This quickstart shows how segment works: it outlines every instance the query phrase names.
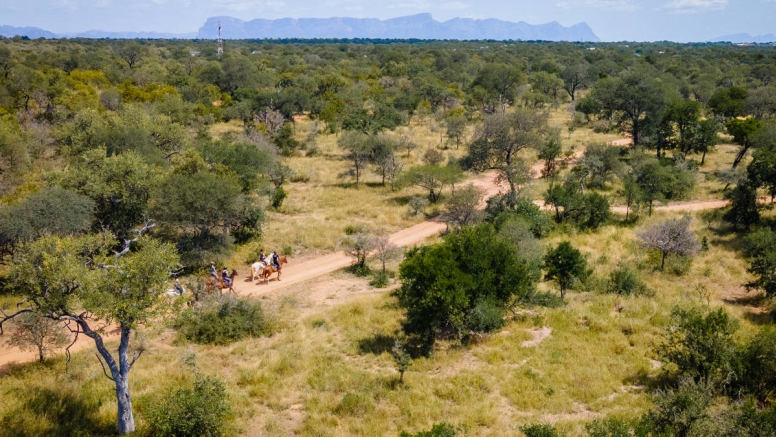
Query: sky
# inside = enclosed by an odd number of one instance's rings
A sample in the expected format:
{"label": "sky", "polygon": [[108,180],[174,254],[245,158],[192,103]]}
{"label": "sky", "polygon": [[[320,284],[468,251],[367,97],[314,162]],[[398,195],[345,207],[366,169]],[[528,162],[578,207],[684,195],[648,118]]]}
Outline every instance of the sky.
{"label": "sky", "polygon": [[744,33],[754,35],[776,33],[776,0],[384,0],[380,1],[370,0],[0,0],[0,25],[39,27],[57,33],[67,33],[91,30],[118,31],[150,31],[176,33],[195,33],[210,16],[230,16],[247,21],[258,18],[325,18],[335,16],[383,19],[428,12],[441,21],[456,17],[490,18],[534,24],[556,21],[566,26],[585,21],[603,41],[651,41],[668,40],[680,42],[703,41],[725,35]]}

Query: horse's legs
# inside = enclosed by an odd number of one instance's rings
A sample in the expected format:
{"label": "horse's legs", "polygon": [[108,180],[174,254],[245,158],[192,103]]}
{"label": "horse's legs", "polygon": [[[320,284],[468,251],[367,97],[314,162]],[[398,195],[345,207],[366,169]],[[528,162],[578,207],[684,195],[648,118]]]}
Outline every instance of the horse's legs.
{"label": "horse's legs", "polygon": [[280,281],[281,279],[281,271],[279,268],[278,272],[278,276],[277,280]]}

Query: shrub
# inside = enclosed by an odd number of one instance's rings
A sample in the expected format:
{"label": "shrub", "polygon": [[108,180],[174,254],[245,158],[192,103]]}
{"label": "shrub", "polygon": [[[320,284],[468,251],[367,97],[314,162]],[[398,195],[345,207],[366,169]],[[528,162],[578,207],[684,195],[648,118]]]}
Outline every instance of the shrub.
{"label": "shrub", "polygon": [[408,203],[408,216],[412,217],[416,217],[422,215],[425,211],[429,204],[429,200],[423,197],[419,196],[413,196]]}
{"label": "shrub", "polygon": [[528,437],[559,437],[561,434],[557,431],[553,425],[549,424],[534,424],[521,427],[520,430]]}
{"label": "shrub", "polygon": [[691,430],[694,425],[707,417],[707,407],[711,405],[714,395],[710,386],[704,383],[696,383],[691,379],[684,379],[677,389],[659,391],[654,398],[655,408],[646,415],[647,426],[658,432],[649,434],[650,435],[687,436],[692,435]]}
{"label": "shrub", "polygon": [[404,431],[400,433],[400,437],[454,437],[459,434],[459,430],[452,425],[444,422],[442,422],[433,425],[430,431],[422,431],[415,434],[411,434]]}
{"label": "shrub", "polygon": [[273,192],[271,200],[271,204],[274,209],[277,209],[281,207],[284,200],[287,196],[285,190],[281,187],[277,187]]}
{"label": "shrub", "polygon": [[647,291],[646,285],[640,278],[636,271],[633,270],[625,264],[620,264],[615,270],[611,272],[607,286],[607,292],[622,295],[638,295]]}
{"label": "shrub", "polygon": [[617,418],[604,418],[602,419],[597,419],[585,426],[589,437],[630,437],[630,432],[631,428],[624,420]]}
{"label": "shrub", "polygon": [[744,371],[741,380],[741,384],[747,391],[755,396],[762,401],[776,398],[776,328],[770,326],[762,329],[750,342],[745,348],[740,361],[744,366]]}
{"label": "shrub", "polygon": [[672,312],[670,325],[664,330],[663,336],[664,342],[657,347],[656,352],[659,358],[666,363],[672,363],[676,365],[678,375],[690,378],[697,382],[702,381],[717,384],[724,384],[730,381],[733,371],[733,363],[735,352],[735,346],[733,342],[733,335],[737,329],[737,322],[731,318],[723,308],[712,311],[707,311],[697,308],[687,310],[676,307]]}
{"label": "shrub", "polygon": [[344,396],[333,412],[339,415],[361,416],[373,410],[374,408],[374,399],[370,396],[364,393],[359,393],[348,392]]}
{"label": "shrub", "polygon": [[387,273],[380,271],[373,278],[369,283],[371,287],[380,288],[384,288],[388,286],[390,282],[389,278]]}
{"label": "shrub", "polygon": [[486,297],[477,301],[474,306],[468,314],[466,322],[467,326],[478,332],[488,332],[496,330],[500,328],[504,325],[504,312],[502,307],[494,299]]}
{"label": "shrub", "polygon": [[666,259],[665,267],[666,271],[677,276],[683,276],[691,271],[693,261],[692,257],[684,255],[674,253],[669,255]]}
{"label": "shrub", "polygon": [[566,290],[571,287],[578,281],[584,282],[591,272],[587,268],[587,263],[580,251],[574,248],[569,242],[565,241],[560,243],[557,247],[548,251],[544,259],[546,269],[545,280],[556,280],[560,289],[561,298],[565,297]]}
{"label": "shrub", "polygon": [[229,297],[223,297],[217,299],[206,301],[200,309],[186,309],[176,320],[178,335],[185,339],[196,343],[205,344],[225,345],[249,337],[256,337],[272,333],[272,326],[265,315],[260,303],[245,299],[240,299]]}
{"label": "shrub", "polygon": [[744,239],[743,250],[745,259],[749,262],[747,271],[755,276],[756,279],[746,284],[749,289],[760,289],[764,290],[767,296],[776,296],[776,233],[768,228],[762,228],[748,235]]}
{"label": "shrub", "polygon": [[219,379],[198,375],[191,389],[187,387],[171,391],[158,402],[154,403],[149,412],[149,435],[162,437],[189,436],[215,437],[224,435],[231,412],[227,396],[225,383]]}

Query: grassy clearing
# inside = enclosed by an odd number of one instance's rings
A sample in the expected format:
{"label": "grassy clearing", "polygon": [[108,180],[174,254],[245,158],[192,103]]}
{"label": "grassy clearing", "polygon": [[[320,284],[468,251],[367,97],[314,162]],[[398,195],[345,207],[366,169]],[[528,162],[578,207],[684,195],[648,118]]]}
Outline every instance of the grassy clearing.
{"label": "grassy clearing", "polygon": [[[282,324],[282,330],[268,338],[252,339],[221,347],[177,345],[170,330],[150,334],[149,349],[133,371],[132,381],[140,424],[144,410],[163,389],[190,382],[193,376],[182,363],[183,357],[195,353],[200,371],[225,378],[236,415],[233,432],[242,435],[287,436],[397,435],[400,430],[416,432],[442,420],[463,427],[472,435],[494,436],[519,435],[518,427],[526,423],[553,422],[574,435],[583,435],[584,423],[600,415],[635,417],[650,407],[649,378],[658,372],[651,351],[673,305],[698,305],[703,298],[696,292],[699,283],[708,289],[713,307],[734,296],[746,276],[743,262],[736,251],[737,237],[709,228],[697,215],[692,225],[699,235],[707,235],[711,247],[697,256],[688,275],[680,276],[658,272],[635,246],[633,228],[612,224],[595,233],[550,236],[547,245],[566,239],[584,252],[597,275],[605,276],[622,260],[637,266],[654,296],[618,297],[600,292],[570,293],[566,308],[533,310],[509,322],[502,330],[466,347],[442,343],[432,357],[415,359],[401,386],[389,351],[400,325],[401,313],[390,294],[376,293],[347,300],[343,305],[326,306],[305,300],[311,284],[302,284],[263,301]],[[110,424],[114,406],[110,393],[110,382],[103,378],[91,351],[76,354],[66,383],[61,359],[43,366],[32,365],[10,371],[0,387],[0,404],[5,405],[3,417],[19,417],[32,423],[37,415],[29,408],[31,396],[46,387],[54,387],[54,399],[77,399],[76,409],[94,405],[91,423],[99,429]],[[743,305],[727,307],[742,320],[742,336],[750,334],[758,322],[759,309]],[[337,273],[319,281],[349,281],[348,289],[366,288],[366,281]],[[551,328],[551,334],[534,347],[523,346],[537,328]],[[668,214],[657,213],[638,226],[667,218]],[[79,384],[92,389],[77,396]],[[542,288],[553,290],[554,284],[542,284]]]}

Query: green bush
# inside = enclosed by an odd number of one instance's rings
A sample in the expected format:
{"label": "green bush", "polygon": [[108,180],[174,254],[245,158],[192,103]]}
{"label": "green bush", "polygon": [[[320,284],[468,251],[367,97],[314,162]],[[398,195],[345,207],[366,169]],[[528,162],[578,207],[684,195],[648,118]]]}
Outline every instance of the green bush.
{"label": "green bush", "polygon": [[500,328],[505,324],[503,307],[498,304],[494,299],[486,297],[477,301],[467,316],[466,325],[477,332],[488,332],[496,330]]}
{"label": "green bush", "polygon": [[683,276],[688,273],[689,273],[692,267],[692,257],[676,253],[672,253],[666,257],[665,270],[677,276]]}
{"label": "green bush", "polygon": [[631,427],[624,420],[617,418],[605,418],[601,419],[597,419],[585,426],[589,437],[630,437]]}
{"label": "green bush", "polygon": [[646,284],[641,280],[637,272],[633,270],[625,264],[620,264],[615,270],[611,272],[607,286],[607,292],[610,293],[622,295],[639,295],[645,293],[647,290]]}
{"label": "green bush", "polygon": [[672,312],[670,324],[665,329],[663,335],[664,341],[655,349],[658,356],[663,362],[676,364],[678,376],[690,378],[697,382],[704,381],[714,384],[727,384],[734,375],[734,362],[736,351],[733,337],[738,325],[723,308],[711,311],[697,308],[687,310],[676,307]]}
{"label": "green bush", "polygon": [[219,379],[197,375],[197,379],[191,388],[185,387],[172,391],[151,406],[149,413],[149,431],[148,435],[158,437],[175,437],[179,436],[204,437],[216,437],[224,435],[231,414],[226,389],[225,383]]}
{"label": "green bush", "polygon": [[459,430],[452,425],[444,422],[442,422],[433,425],[430,431],[422,431],[415,434],[411,434],[405,431],[400,433],[400,437],[454,437],[459,434]]}
{"label": "green bush", "polygon": [[277,209],[281,207],[283,202],[288,195],[282,187],[277,187],[274,191],[272,195],[271,202],[272,208]]}
{"label": "green bush", "polygon": [[691,430],[695,424],[708,417],[707,409],[711,404],[714,397],[714,393],[710,386],[704,383],[696,383],[691,379],[684,379],[677,388],[658,392],[654,398],[655,408],[646,415],[645,426],[653,431],[650,435],[685,436],[694,435]]}
{"label": "green bush", "polygon": [[403,325],[404,332],[412,339],[419,341],[425,352],[429,352],[437,335],[443,332],[447,335],[458,336],[481,327],[494,327],[493,323],[482,324],[484,318],[472,314],[481,302],[488,301],[487,318],[492,320],[494,311],[505,312],[507,306],[533,293],[533,281],[529,275],[525,260],[521,259],[514,245],[498,235],[490,224],[481,224],[472,228],[463,228],[447,235],[441,244],[411,249],[399,267],[402,286],[396,293],[401,307],[406,309],[406,319]]}
{"label": "green bush", "polygon": [[383,272],[378,272],[373,278],[370,282],[370,286],[377,288],[384,288],[388,286],[390,282],[387,274]]}
{"label": "green bush", "polygon": [[175,323],[179,336],[186,340],[201,344],[208,344],[223,345],[235,342],[248,337],[256,337],[272,333],[272,325],[268,320],[264,313],[260,303],[245,299],[240,299],[229,297],[223,297],[218,299],[205,302],[201,308],[190,308],[181,313]]}
{"label": "green bush", "polygon": [[521,427],[520,430],[528,437],[560,437],[561,435],[555,428],[552,424],[533,424]]}
{"label": "green bush", "polygon": [[371,396],[364,393],[359,393],[347,392],[335,409],[333,413],[340,415],[357,416],[361,416],[373,410],[374,410],[374,400]]}

